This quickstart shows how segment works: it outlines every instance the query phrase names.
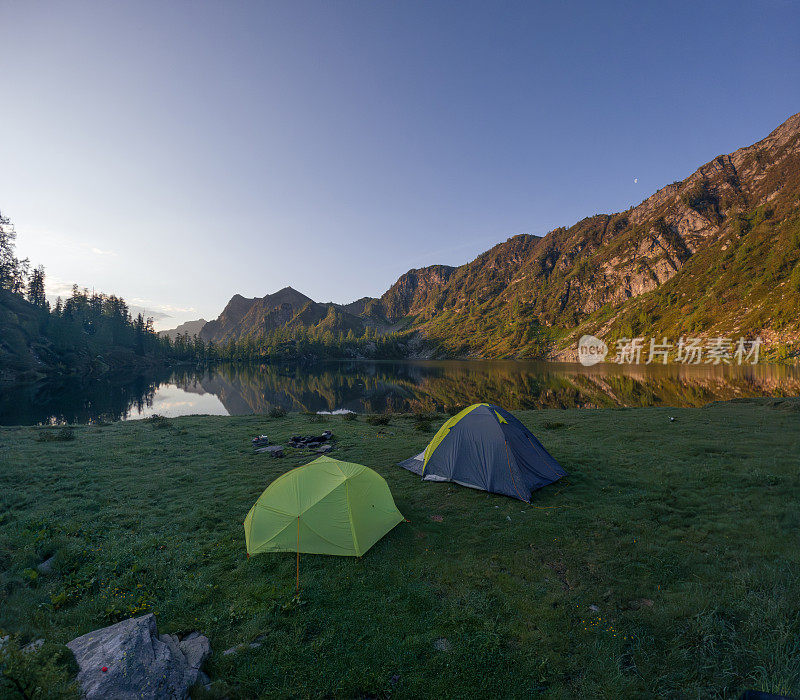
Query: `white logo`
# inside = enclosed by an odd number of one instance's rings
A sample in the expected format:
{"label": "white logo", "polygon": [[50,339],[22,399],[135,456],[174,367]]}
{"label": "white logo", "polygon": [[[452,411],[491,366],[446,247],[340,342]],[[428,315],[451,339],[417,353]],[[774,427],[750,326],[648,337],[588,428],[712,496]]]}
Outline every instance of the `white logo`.
{"label": "white logo", "polygon": [[578,345],[578,358],[581,364],[585,366],[591,366],[604,361],[608,351],[608,347],[603,341],[596,337],[589,335],[583,335],[580,339]]}

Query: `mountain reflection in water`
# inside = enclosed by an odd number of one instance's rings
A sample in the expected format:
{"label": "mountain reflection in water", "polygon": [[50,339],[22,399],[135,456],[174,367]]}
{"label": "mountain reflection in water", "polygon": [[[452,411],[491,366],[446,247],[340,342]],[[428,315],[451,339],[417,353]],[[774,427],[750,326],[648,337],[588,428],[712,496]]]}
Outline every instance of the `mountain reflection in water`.
{"label": "mountain reflection in water", "polygon": [[155,375],[23,386],[1,392],[0,399],[0,424],[75,423],[143,418],[155,414],[170,416],[194,414],[241,415],[267,412],[276,406],[290,411],[351,410],[360,413],[415,410],[420,408],[441,410],[482,401],[494,402],[511,409],[536,408],[578,408],[662,405],[699,406],[711,401],[754,396],[800,396],[800,368],[793,366],[691,366],[597,365],[593,367],[560,363],[502,361],[415,361],[357,362],[349,361],[308,366],[292,365],[222,365],[202,370],[177,370]]}

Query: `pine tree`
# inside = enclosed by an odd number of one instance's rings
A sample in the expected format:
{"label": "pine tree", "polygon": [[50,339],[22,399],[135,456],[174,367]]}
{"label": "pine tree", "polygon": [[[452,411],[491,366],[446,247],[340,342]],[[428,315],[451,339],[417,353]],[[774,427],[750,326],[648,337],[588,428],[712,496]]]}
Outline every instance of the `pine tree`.
{"label": "pine tree", "polygon": [[44,267],[40,265],[32,271],[28,284],[27,295],[28,299],[32,304],[43,307],[46,307],[47,304],[45,296],[45,274]]}
{"label": "pine tree", "polygon": [[9,219],[0,213],[0,289],[4,289],[20,295],[24,290],[29,268],[29,259],[19,260],[15,254],[15,245],[16,233]]}

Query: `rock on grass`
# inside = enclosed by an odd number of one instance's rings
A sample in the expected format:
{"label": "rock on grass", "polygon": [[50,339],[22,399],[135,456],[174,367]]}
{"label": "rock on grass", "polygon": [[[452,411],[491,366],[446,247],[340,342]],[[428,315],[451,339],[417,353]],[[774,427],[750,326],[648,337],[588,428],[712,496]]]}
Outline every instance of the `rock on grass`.
{"label": "rock on grass", "polygon": [[200,668],[211,652],[208,638],[197,633],[190,634],[183,641],[174,635],[158,635],[155,616],[151,613],[141,617],[128,619],[105,628],[88,633],[69,642],[67,646],[73,653],[79,666],[78,681],[87,700],[114,698],[118,700],[139,699],[156,700],[187,697],[190,688],[199,681],[208,681]]}

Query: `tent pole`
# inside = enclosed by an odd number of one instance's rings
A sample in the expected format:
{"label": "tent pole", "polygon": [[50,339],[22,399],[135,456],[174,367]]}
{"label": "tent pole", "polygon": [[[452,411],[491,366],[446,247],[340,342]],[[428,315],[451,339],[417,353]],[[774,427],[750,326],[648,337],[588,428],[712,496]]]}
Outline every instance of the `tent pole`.
{"label": "tent pole", "polygon": [[299,593],[299,553],[300,523],[299,516],[298,514],[297,523],[297,546],[296,569],[296,594]]}

